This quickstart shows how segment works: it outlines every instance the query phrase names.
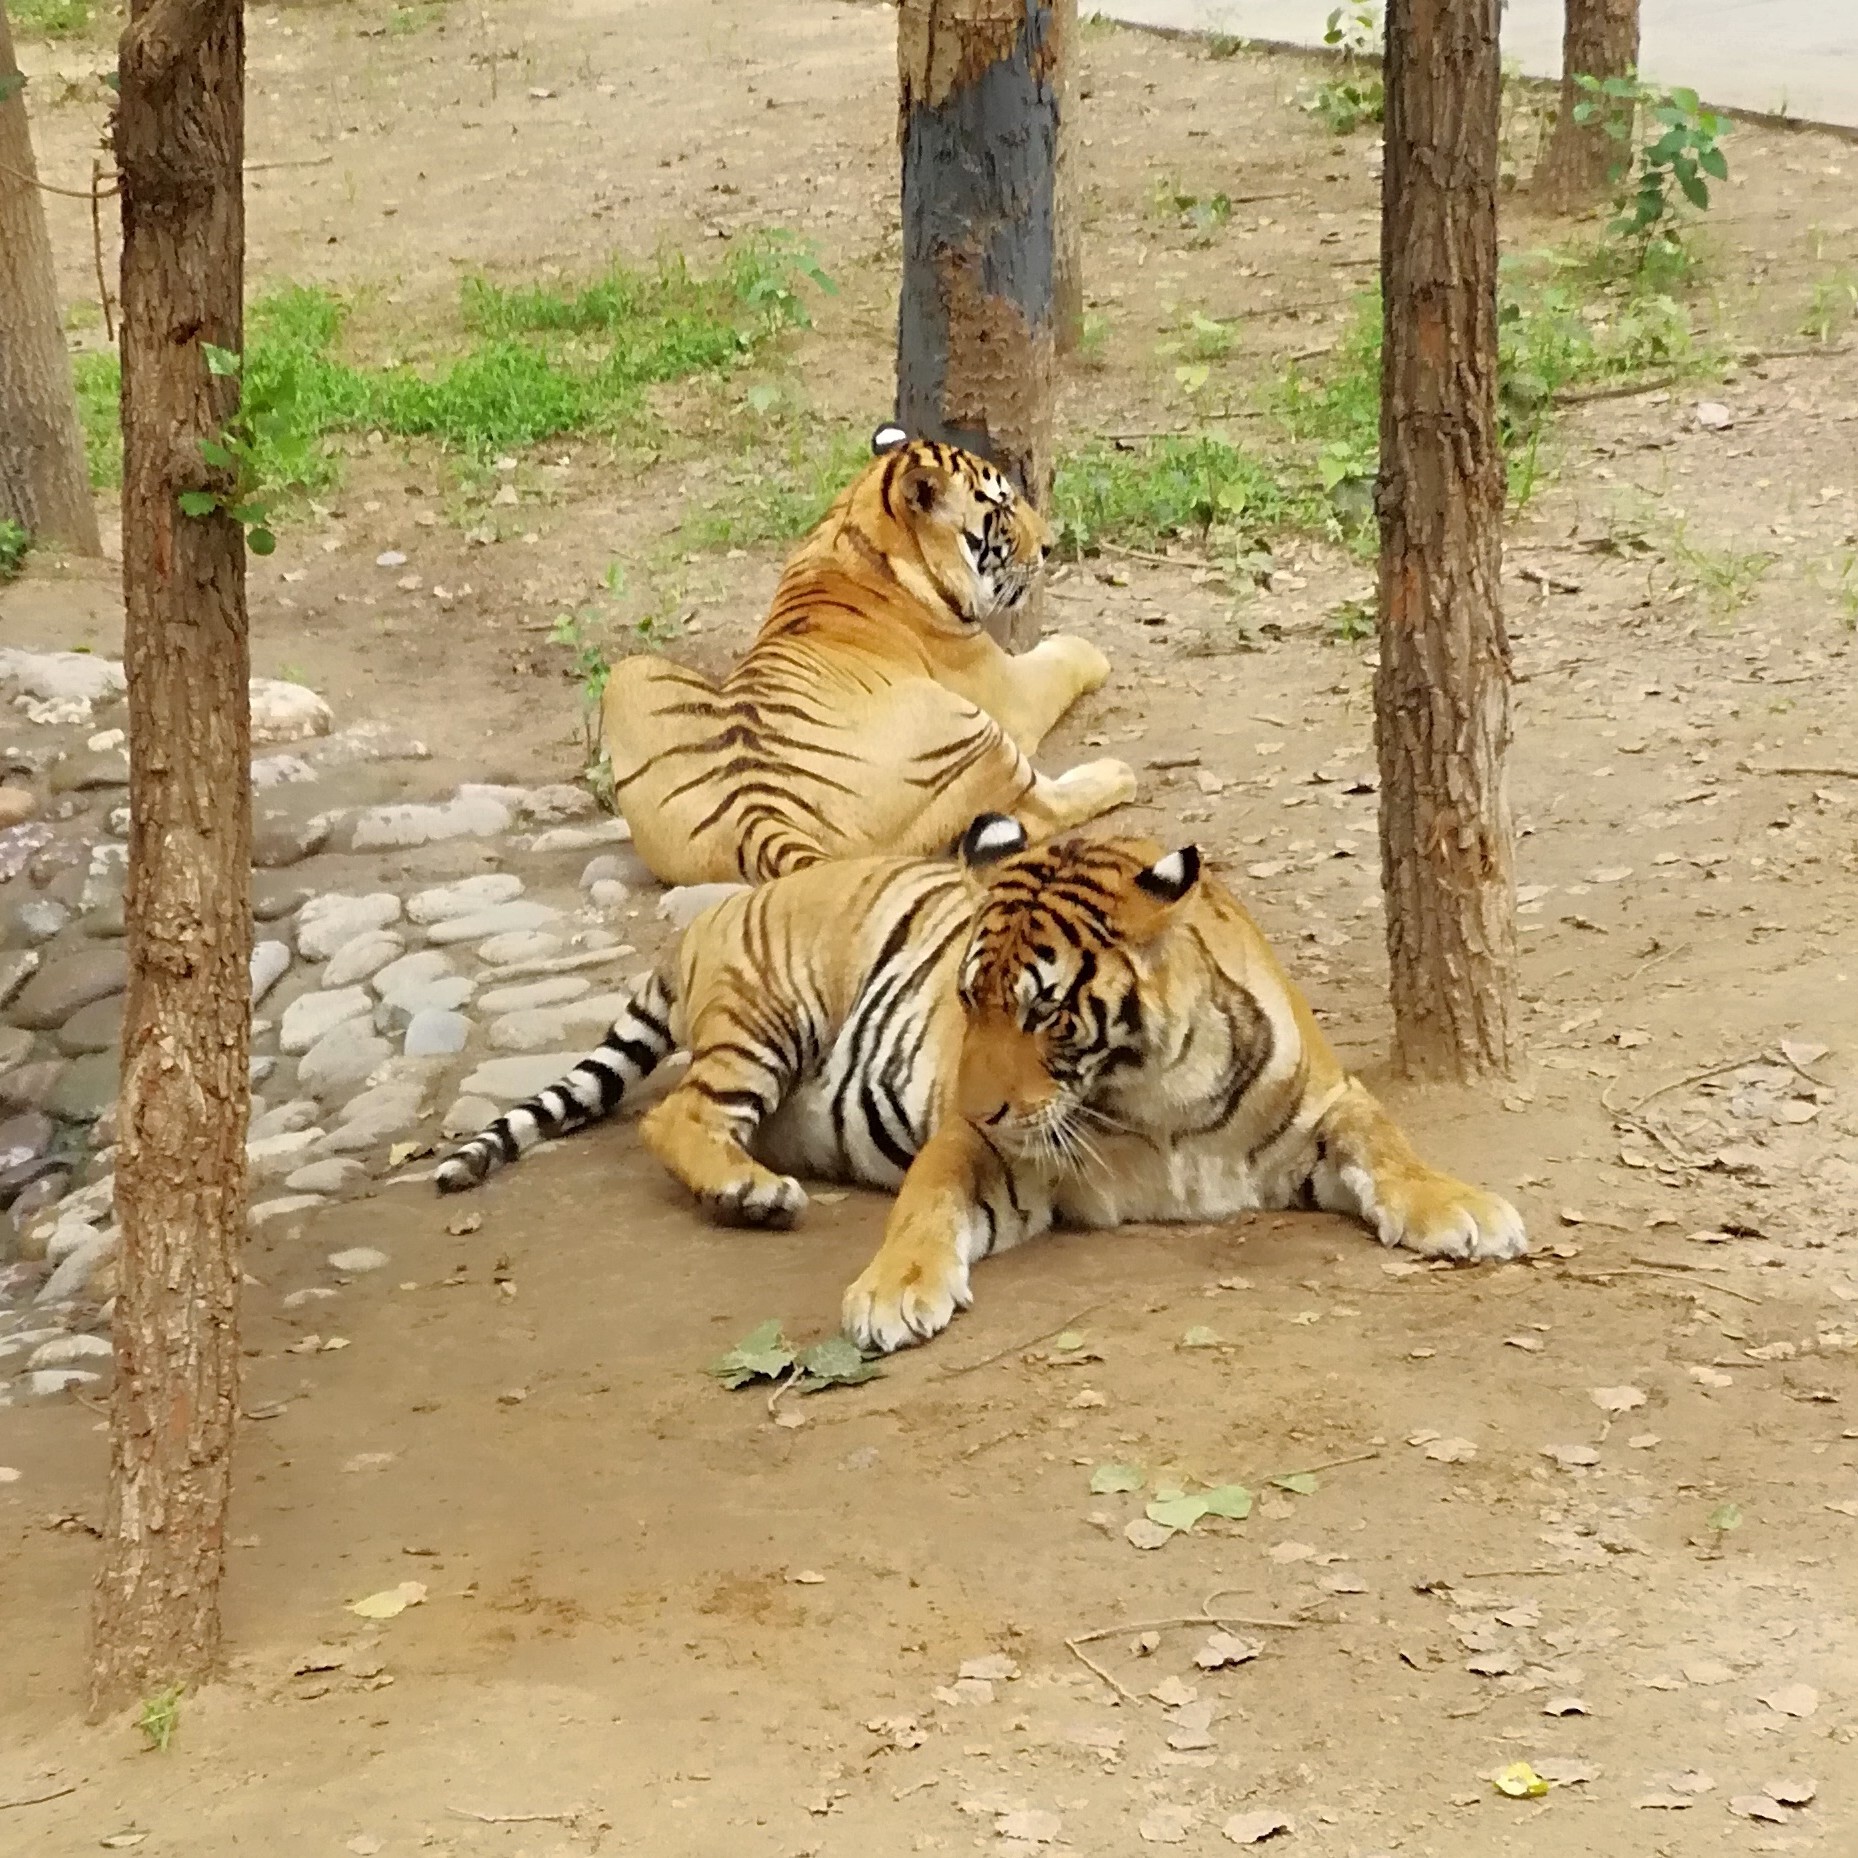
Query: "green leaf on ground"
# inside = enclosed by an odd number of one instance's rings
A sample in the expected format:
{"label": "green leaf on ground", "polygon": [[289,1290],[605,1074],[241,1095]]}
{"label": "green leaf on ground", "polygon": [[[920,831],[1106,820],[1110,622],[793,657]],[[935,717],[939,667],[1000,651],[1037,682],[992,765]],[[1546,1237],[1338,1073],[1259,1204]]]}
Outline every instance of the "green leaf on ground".
{"label": "green leaf on ground", "polygon": [[1232,1520],[1245,1520],[1251,1512],[1253,1501],[1251,1492],[1242,1485],[1230,1484],[1216,1487],[1201,1494],[1207,1512]]}
{"label": "green leaf on ground", "polygon": [[1180,1345],[1186,1348],[1207,1348],[1219,1346],[1222,1339],[1212,1328],[1202,1325],[1190,1328],[1184,1335]]}
{"label": "green leaf on ground", "polygon": [[1133,1492],[1142,1488],[1144,1478],[1142,1471],[1134,1466],[1122,1463],[1105,1463],[1095,1466],[1088,1485],[1092,1494],[1103,1495]]}
{"label": "green leaf on ground", "polygon": [[1180,1531],[1189,1531],[1211,1508],[1204,1494],[1199,1493],[1185,1494],[1171,1490],[1158,1495],[1146,1505],[1146,1515],[1152,1522]]}
{"label": "green leaf on ground", "polygon": [[712,1365],[708,1371],[720,1379],[726,1388],[737,1389],[759,1379],[777,1379],[795,1364],[795,1351],[783,1336],[779,1319],[768,1319]]}
{"label": "green leaf on ground", "polygon": [[855,1385],[877,1377],[884,1371],[879,1362],[867,1359],[854,1343],[842,1335],[834,1335],[801,1349],[793,1359],[803,1374],[797,1389],[802,1393],[813,1393],[833,1385]]}
{"label": "green leaf on ground", "polygon": [[1314,1473],[1293,1473],[1271,1478],[1271,1482],[1275,1487],[1297,1495],[1310,1495],[1315,1493],[1318,1487],[1318,1479]]}

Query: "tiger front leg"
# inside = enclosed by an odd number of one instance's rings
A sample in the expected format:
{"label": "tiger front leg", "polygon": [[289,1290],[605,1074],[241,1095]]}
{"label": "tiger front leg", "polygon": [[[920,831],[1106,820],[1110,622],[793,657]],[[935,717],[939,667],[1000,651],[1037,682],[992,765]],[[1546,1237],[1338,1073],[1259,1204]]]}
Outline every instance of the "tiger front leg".
{"label": "tiger front leg", "polygon": [[1323,1209],[1348,1213],[1367,1222],[1385,1246],[1405,1248],[1427,1257],[1481,1261],[1509,1260],[1526,1254],[1529,1244],[1521,1216],[1507,1200],[1433,1168],[1421,1160],[1389,1112],[1357,1079],[1349,1078],[1342,1094],[1317,1125],[1321,1156],[1311,1178],[1316,1200]]}
{"label": "tiger front leg", "polygon": [[1083,824],[1134,800],[1138,788],[1134,771],[1121,760],[1106,758],[1076,766],[1057,778],[1038,774],[1031,790],[1011,809],[1035,842]]}
{"label": "tiger front leg", "polygon": [[1016,656],[1004,656],[1000,672],[1002,690],[985,705],[1024,754],[1032,755],[1052,728],[1081,697],[1097,690],[1111,674],[1110,660],[1097,647],[1074,635],[1057,635]]}
{"label": "tiger front leg", "polygon": [[1015,1196],[1000,1158],[965,1120],[944,1122],[916,1157],[900,1188],[877,1255],[845,1294],[842,1309],[843,1330],[862,1348],[888,1352],[931,1338],[971,1304],[970,1271],[976,1259],[1017,1243],[1049,1224],[1049,1214],[1023,1191]]}

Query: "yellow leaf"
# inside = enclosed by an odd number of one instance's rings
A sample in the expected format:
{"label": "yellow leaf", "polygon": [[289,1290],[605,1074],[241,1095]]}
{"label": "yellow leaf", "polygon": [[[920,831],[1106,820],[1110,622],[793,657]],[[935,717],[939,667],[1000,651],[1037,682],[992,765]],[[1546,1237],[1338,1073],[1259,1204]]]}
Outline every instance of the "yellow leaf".
{"label": "yellow leaf", "polygon": [[1549,1783],[1526,1762],[1518,1761],[1500,1770],[1493,1778],[1497,1790],[1507,1796],[1514,1798],[1541,1798],[1549,1793]]}
{"label": "yellow leaf", "polygon": [[395,1618],[409,1607],[425,1602],[428,1590],[425,1584],[417,1581],[406,1581],[396,1587],[378,1592],[350,1604],[348,1610],[364,1618],[382,1620]]}

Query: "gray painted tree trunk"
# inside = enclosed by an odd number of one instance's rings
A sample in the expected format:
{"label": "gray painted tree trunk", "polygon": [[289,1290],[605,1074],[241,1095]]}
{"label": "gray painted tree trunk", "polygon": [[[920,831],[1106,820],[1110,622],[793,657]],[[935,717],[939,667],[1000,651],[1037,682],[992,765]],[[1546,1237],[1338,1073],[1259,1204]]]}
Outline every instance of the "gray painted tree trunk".
{"label": "gray painted tree trunk", "polygon": [[18,72],[4,5],[0,5],[0,522],[14,523],[32,535],[92,556],[100,552],[97,521],[91,497],[69,363],[57,302],[52,253],[29,133],[23,81]]}
{"label": "gray painted tree trunk", "polygon": [[[1063,48],[1051,0],[900,0],[899,21],[903,258],[898,350],[898,421],[910,435],[955,443],[987,457],[1009,472],[1040,509],[1049,509],[1052,474],[1052,394],[1054,359],[1054,205],[1060,101],[1056,64]],[[1030,601],[1015,617],[1008,645],[1026,644],[1038,631],[1037,609]]]}

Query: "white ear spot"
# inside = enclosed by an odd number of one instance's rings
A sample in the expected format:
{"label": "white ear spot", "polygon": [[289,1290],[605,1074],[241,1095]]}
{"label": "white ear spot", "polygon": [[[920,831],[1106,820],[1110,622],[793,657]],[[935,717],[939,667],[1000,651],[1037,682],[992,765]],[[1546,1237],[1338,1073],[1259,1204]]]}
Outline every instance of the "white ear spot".
{"label": "white ear spot", "polygon": [[1199,876],[1201,862],[1198,848],[1190,845],[1165,855],[1153,865],[1139,874],[1136,881],[1141,889],[1169,903],[1177,902],[1192,888]]}
{"label": "white ear spot", "polygon": [[969,863],[987,863],[1023,849],[1029,843],[1025,827],[1016,818],[1003,815],[984,815],[970,826],[962,845],[963,856]]}
{"label": "white ear spot", "polygon": [[1171,888],[1178,887],[1186,878],[1185,861],[1181,852],[1177,851],[1164,856],[1152,868],[1154,876],[1163,884]]}
{"label": "white ear spot", "polygon": [[882,455],[900,448],[907,443],[908,435],[902,427],[894,424],[887,424],[878,428],[871,439],[873,455]]}

